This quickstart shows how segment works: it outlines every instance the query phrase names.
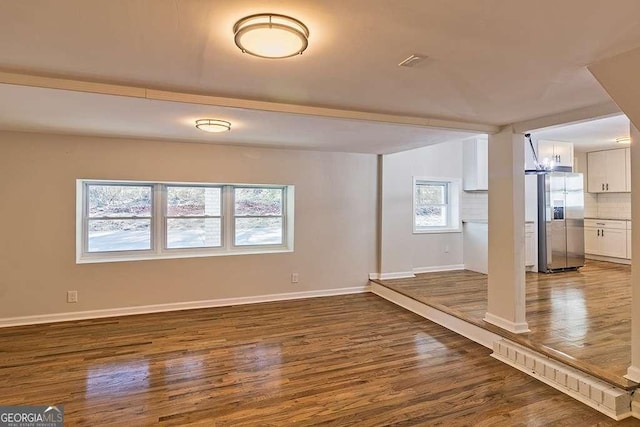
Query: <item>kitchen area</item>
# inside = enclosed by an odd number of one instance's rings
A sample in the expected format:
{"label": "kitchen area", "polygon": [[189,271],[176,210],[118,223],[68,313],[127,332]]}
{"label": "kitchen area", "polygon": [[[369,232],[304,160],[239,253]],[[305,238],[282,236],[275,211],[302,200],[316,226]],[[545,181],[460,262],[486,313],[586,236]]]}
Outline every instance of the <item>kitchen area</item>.
{"label": "kitchen area", "polygon": [[[525,265],[527,271],[540,272],[560,271],[580,267],[585,259],[617,264],[631,264],[631,197],[629,121],[623,114],[586,122],[532,132],[526,142],[523,169],[527,171],[525,178]],[[463,142],[463,186],[462,203],[464,268],[468,270],[487,274],[488,212],[482,205],[488,201],[487,152],[487,136],[477,136]]]}

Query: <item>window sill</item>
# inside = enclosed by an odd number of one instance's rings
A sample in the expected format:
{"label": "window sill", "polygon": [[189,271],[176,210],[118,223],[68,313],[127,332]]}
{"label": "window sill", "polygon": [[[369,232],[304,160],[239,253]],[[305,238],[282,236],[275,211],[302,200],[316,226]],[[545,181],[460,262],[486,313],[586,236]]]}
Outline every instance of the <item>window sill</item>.
{"label": "window sill", "polygon": [[431,234],[450,233],[460,233],[462,232],[462,228],[441,228],[443,229],[422,230],[413,230],[413,234]]}
{"label": "window sill", "polygon": [[144,254],[135,254],[115,255],[103,256],[99,255],[81,256],[76,259],[76,264],[108,263],[115,262],[138,261],[152,260],[173,259],[195,258],[242,255],[250,255],[267,254],[286,253],[293,252],[293,248],[281,247],[276,248],[246,249],[228,251],[206,252],[189,252],[153,254],[146,253]]}

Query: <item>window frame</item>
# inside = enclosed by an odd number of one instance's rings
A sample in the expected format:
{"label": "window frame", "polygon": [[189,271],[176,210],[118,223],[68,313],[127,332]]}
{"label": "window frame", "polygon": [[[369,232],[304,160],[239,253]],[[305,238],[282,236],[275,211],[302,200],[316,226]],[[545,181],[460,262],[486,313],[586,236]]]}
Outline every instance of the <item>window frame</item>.
{"label": "window frame", "polygon": [[[76,264],[145,260],[201,257],[292,252],[294,248],[294,203],[295,189],[293,185],[208,183],[196,182],[174,182],[119,180],[76,179]],[[150,186],[152,190],[151,225],[151,250],[142,250],[88,252],[89,201],[88,191],[89,185]],[[221,189],[220,205],[221,245],[214,247],[168,248],[168,219],[175,218],[167,216],[168,200],[167,189],[171,187],[217,187]],[[276,188],[282,190],[282,211],[283,225],[282,244],[256,245],[234,245],[235,223],[233,192],[235,188]]]}
{"label": "window frame", "polygon": [[[161,238],[162,248],[162,252],[173,252],[175,251],[182,252],[187,250],[197,252],[211,252],[225,247],[225,226],[223,206],[224,189],[224,185],[218,184],[198,184],[176,183],[162,183],[160,188],[161,194],[161,210],[162,234]],[[220,188],[220,216],[168,216],[168,191],[169,187],[189,187],[216,188]],[[205,246],[182,248],[168,248],[168,219],[198,219],[201,218],[220,218],[220,246]]]}
{"label": "window frame", "polygon": [[[412,214],[413,234],[453,233],[462,231],[462,224],[460,218],[460,201],[461,181],[459,178],[441,177],[413,177],[412,194]],[[446,226],[418,226],[416,211],[417,205],[416,194],[417,186],[427,184],[446,184],[447,188],[446,200],[447,222]]]}
{"label": "window frame", "polygon": [[[231,222],[231,238],[230,243],[233,248],[241,250],[245,248],[256,247],[279,247],[287,242],[286,207],[287,200],[285,187],[280,188],[282,200],[281,215],[277,216],[272,215],[260,216],[236,216],[235,211],[235,189],[252,188],[266,188],[275,189],[279,187],[250,186],[244,185],[237,185],[232,188],[231,193],[232,203],[229,204],[233,218]],[[282,218],[282,243],[277,244],[259,245],[238,245],[236,242],[236,220],[239,218]]]}

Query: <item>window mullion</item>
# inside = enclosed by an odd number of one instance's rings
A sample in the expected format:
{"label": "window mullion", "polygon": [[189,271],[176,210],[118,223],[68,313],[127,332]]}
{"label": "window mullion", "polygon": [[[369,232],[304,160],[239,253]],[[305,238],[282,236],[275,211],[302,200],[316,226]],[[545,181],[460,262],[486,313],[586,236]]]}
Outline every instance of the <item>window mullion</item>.
{"label": "window mullion", "polygon": [[166,186],[162,184],[154,184],[153,214],[154,213],[152,221],[154,232],[154,251],[158,254],[162,254],[166,246],[166,228],[167,224],[166,217]]}
{"label": "window mullion", "polygon": [[83,185],[83,225],[82,223],[83,228],[82,251],[83,254],[87,253],[89,248],[89,200],[88,189],[89,185],[85,182]]}
{"label": "window mullion", "polygon": [[235,224],[235,218],[234,199],[233,194],[234,186],[223,186],[223,193],[222,219],[223,229],[223,246],[226,250],[230,250],[235,246],[234,242]]}

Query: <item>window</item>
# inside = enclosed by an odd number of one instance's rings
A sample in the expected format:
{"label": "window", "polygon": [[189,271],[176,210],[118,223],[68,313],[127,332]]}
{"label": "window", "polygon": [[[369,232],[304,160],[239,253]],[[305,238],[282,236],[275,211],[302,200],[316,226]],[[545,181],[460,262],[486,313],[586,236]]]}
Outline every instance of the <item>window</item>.
{"label": "window", "polygon": [[414,178],[413,214],[414,222],[414,233],[445,232],[453,232],[460,231],[459,210],[459,180],[452,179],[432,178]]}
{"label": "window", "polygon": [[280,188],[239,188],[235,187],[234,192],[235,233],[234,237],[235,245],[239,246],[252,245],[279,245],[283,243],[283,208],[284,191]]}
{"label": "window", "polygon": [[222,243],[221,187],[175,186],[171,185],[166,187],[166,245],[166,249],[187,248],[220,247]]}
{"label": "window", "polygon": [[78,180],[77,247],[77,263],[241,254],[267,252],[293,251],[293,186],[163,183]]}
{"label": "window", "polygon": [[146,185],[121,185],[89,184],[86,191],[88,201],[87,214],[87,252],[127,251],[150,250],[152,246],[152,224],[151,220],[152,206],[152,186]]}

